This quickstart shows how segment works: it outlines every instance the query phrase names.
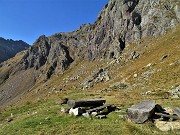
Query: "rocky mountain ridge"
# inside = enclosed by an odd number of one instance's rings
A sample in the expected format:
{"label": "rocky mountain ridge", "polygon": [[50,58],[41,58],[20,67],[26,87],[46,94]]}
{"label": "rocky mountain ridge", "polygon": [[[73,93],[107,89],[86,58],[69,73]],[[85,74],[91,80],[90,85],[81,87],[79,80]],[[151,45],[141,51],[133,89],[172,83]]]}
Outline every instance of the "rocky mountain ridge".
{"label": "rocky mountain ridge", "polygon": [[0,63],[9,59],[10,58],[14,57],[17,53],[28,48],[29,46],[28,44],[21,40],[15,41],[11,39],[7,39],[7,40],[1,37],[0,38],[0,55],[1,53],[0,59]]}
{"label": "rocky mountain ridge", "polygon": [[[46,65],[48,77],[49,76],[56,71],[59,72],[65,70],[69,66],[72,61],[78,57],[84,58],[90,60],[101,59],[114,59],[118,58],[128,42],[133,42],[149,36],[156,37],[165,33],[168,29],[173,27],[177,25],[180,21],[179,14],[179,1],[173,1],[169,2],[165,0],[160,0],[156,1],[150,0],[147,1],[143,0],[125,0],[119,1],[115,0],[111,0],[103,9],[98,16],[97,21],[93,24],[87,24],[83,25],[77,30],[70,33],[60,33],[53,35],[49,37],[43,36],[39,37],[32,47],[29,49],[28,53],[24,56],[20,65],[23,69],[34,67],[37,71],[41,66]],[[48,55],[51,57],[48,60]]]}
{"label": "rocky mountain ridge", "polygon": [[[107,62],[117,60],[120,58],[123,51],[131,42],[137,42],[137,46],[141,42],[140,40],[144,38],[157,37],[166,33],[169,29],[174,27],[180,23],[180,2],[177,0],[110,0],[110,2],[103,8],[94,24],[85,24],[75,31],[68,33],[58,33],[48,37],[44,35],[40,36],[32,46],[20,56],[21,58],[9,67],[6,67],[6,63],[0,70],[0,89],[1,95],[0,104],[6,103],[14,98],[19,94],[33,90],[37,83],[48,81],[53,75],[62,76],[71,66],[73,67],[79,61],[85,60],[90,62],[93,61],[103,61]],[[138,57],[138,54],[134,52],[129,53],[129,57],[134,54],[132,57]],[[16,89],[14,89],[14,79],[16,82]],[[28,78],[24,80],[21,78],[25,78],[28,74]],[[17,76],[22,79],[15,80]],[[28,88],[23,85],[29,84]]]}

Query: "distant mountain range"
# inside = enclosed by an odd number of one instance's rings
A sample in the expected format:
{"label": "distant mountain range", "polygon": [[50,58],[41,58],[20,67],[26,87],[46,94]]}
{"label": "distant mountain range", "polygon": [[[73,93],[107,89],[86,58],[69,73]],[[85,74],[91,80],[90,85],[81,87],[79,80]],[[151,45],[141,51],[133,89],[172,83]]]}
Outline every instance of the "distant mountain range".
{"label": "distant mountain range", "polygon": [[7,40],[1,37],[0,38],[0,63],[9,59],[13,57],[19,52],[28,48],[30,45],[25,42],[21,40],[19,40],[15,41],[11,39],[7,39]]}

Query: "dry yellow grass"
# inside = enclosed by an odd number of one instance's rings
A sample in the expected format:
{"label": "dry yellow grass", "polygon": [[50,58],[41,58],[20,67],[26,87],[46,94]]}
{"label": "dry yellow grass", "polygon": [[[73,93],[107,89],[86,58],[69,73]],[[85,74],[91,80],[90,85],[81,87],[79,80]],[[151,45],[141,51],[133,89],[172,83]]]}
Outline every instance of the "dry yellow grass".
{"label": "dry yellow grass", "polygon": [[[123,52],[119,63],[116,63],[109,65],[110,61],[92,61],[92,62],[80,60],[73,63],[67,71],[63,74],[56,75],[46,82],[39,82],[34,86],[30,92],[20,96],[26,97],[19,101],[19,97],[12,102],[16,102],[18,98],[20,105],[27,101],[31,101],[43,99],[47,99],[51,98],[58,99],[62,97],[77,98],[98,97],[102,97],[115,104],[125,104],[130,105],[140,100],[147,99],[154,99],[161,103],[165,101],[169,104],[179,105],[177,100],[165,99],[169,97],[167,97],[167,93],[173,86],[180,85],[180,66],[179,62],[180,54],[180,25],[175,30],[171,30],[165,35],[158,38],[154,38],[144,39],[133,44],[129,44]],[[108,67],[109,73],[111,79],[107,82],[103,82],[99,83],[93,87],[89,90],[83,91],[80,84],[97,69]],[[102,89],[107,88],[115,82],[120,82],[129,84],[129,90],[113,90],[109,92],[101,92]],[[135,51],[141,55],[137,59],[126,61],[130,56],[133,51]],[[143,96],[140,94],[147,91],[151,91],[151,94]],[[79,75],[79,79],[75,80],[70,80],[71,76],[72,77]],[[54,93],[51,89],[55,88]],[[134,77],[134,74],[137,74],[137,77]],[[165,57],[163,61],[161,57]],[[62,91],[58,90],[62,89]]]}

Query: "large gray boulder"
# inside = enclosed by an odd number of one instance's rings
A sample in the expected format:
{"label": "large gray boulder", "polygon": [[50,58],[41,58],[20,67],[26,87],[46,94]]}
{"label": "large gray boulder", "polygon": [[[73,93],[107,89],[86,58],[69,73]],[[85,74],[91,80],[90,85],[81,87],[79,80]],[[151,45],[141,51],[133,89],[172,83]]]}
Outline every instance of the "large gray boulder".
{"label": "large gray boulder", "polygon": [[127,115],[128,119],[129,119],[134,122],[139,124],[143,123],[149,119],[152,115],[154,111],[155,107],[155,105],[156,105],[154,100],[146,100],[144,101],[143,101],[137,104],[132,106],[132,107],[127,109]]}

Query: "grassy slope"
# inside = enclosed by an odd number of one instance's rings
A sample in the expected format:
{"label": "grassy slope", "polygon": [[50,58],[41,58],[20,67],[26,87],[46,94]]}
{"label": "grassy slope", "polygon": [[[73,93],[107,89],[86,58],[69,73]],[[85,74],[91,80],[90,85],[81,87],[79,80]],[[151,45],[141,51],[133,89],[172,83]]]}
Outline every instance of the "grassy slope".
{"label": "grassy slope", "polygon": [[[122,113],[116,112],[111,113],[108,117],[109,118],[101,120],[97,119],[93,119],[93,120],[81,117],[77,117],[77,118],[67,115],[65,115],[60,112],[59,105],[56,105],[54,102],[50,101],[47,101],[43,102],[39,102],[35,104],[31,104],[10,110],[1,113],[0,132],[1,135],[13,134],[14,135],[23,134],[21,135],[28,134],[52,134],[52,135],[56,134],[60,134],[64,135],[68,134],[73,135],[77,134],[79,135],[83,135],[85,134],[90,135],[94,134],[99,135],[106,135],[113,134],[111,135],[126,134],[124,135],[133,134],[146,134],[150,135],[157,134],[163,134],[163,133],[157,130],[151,122],[147,122],[146,124],[139,125],[131,123],[119,117]],[[8,123],[6,120],[6,118],[10,117],[10,113],[13,113],[13,121]],[[177,131],[178,132],[173,131],[166,133],[169,134],[175,134],[179,132]]]}
{"label": "grassy slope", "polygon": [[[90,90],[84,91],[74,87],[85,79],[94,70],[101,67],[106,67],[108,63],[96,62],[88,63],[84,61],[78,62],[64,74],[60,76],[56,76],[44,84],[38,83],[31,92],[24,96],[19,102],[19,106],[7,109],[0,112],[0,134],[64,134],[62,135],[71,134],[79,134],[77,135],[86,134],[94,134],[98,135],[105,134],[126,134],[124,135],[133,134],[164,134],[154,127],[154,123],[148,122],[142,125],[138,125],[127,121],[118,116],[125,113],[125,110],[133,104],[145,99],[153,99],[164,107],[167,106],[176,106],[180,108],[179,99],[173,99],[166,94],[171,88],[180,85],[180,27],[177,27],[176,31],[171,31],[164,36],[154,39],[145,39],[139,42],[140,44],[135,43],[130,45],[125,49],[120,64],[116,63],[109,66],[111,80],[105,83],[101,83],[97,85]],[[90,98],[96,98],[101,97],[106,99],[108,103],[112,103],[122,108],[123,112],[114,112],[109,115],[107,119],[102,120],[94,119],[92,120],[80,117],[75,118],[61,113],[60,110],[60,106],[55,103],[57,101],[62,97],[67,97],[71,99]],[[103,92],[99,91],[115,82],[124,82],[129,84],[130,88],[122,90],[113,90],[109,92]],[[73,76],[82,73],[77,81],[68,81],[63,91],[58,93],[52,92],[53,86],[58,90],[62,88],[69,76]],[[139,58],[126,62],[122,67],[122,65],[132,51],[136,51],[140,54]],[[13,113],[13,121],[8,123],[6,119],[10,118],[10,113]],[[142,96],[141,93],[151,90],[151,94]],[[171,131],[166,134],[180,134],[180,131]],[[22,105],[25,101],[30,101],[26,105]],[[39,99],[39,102],[31,101],[35,99]],[[168,56],[163,60],[160,59],[166,55]],[[146,67],[150,62],[152,66]],[[133,76],[137,73],[137,77]],[[37,93],[37,88],[40,91]],[[14,100],[15,103],[18,100]],[[152,73],[148,75],[147,73]]]}

